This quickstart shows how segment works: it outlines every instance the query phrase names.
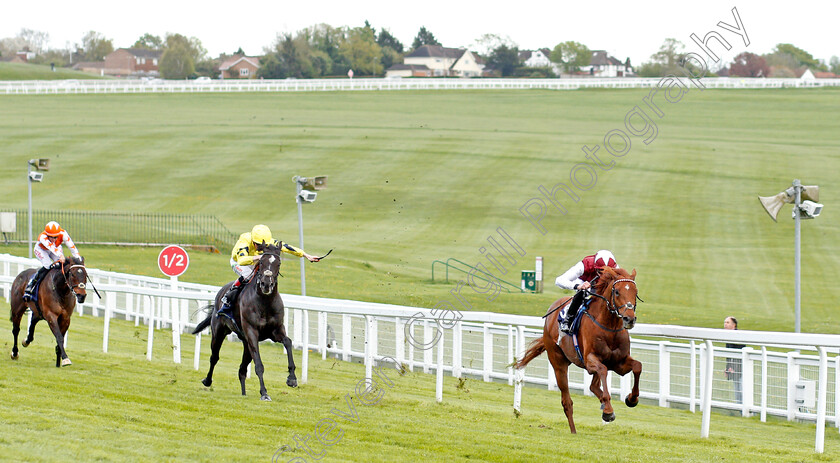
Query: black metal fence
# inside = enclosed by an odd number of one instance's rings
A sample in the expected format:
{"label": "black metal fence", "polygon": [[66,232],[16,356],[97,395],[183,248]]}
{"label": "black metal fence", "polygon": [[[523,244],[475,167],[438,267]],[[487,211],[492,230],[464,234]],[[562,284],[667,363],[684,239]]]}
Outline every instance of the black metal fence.
{"label": "black metal fence", "polygon": [[[225,227],[217,217],[210,215],[200,215],[87,211],[60,211],[34,210],[33,215],[33,239],[37,239],[38,235],[48,221],[54,220],[67,230],[75,242],[86,244],[169,244],[212,246],[218,249],[226,249],[236,241],[237,236]],[[6,233],[5,239],[18,242],[28,241],[28,210],[2,210],[1,212],[12,212],[16,214],[16,229],[14,233]]]}

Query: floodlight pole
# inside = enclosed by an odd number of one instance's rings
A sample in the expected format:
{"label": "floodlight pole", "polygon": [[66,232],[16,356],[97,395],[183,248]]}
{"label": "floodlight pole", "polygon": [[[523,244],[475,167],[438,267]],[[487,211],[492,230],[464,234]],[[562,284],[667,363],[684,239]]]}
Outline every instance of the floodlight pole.
{"label": "floodlight pole", "polygon": [[[299,235],[300,249],[305,250],[302,220],[302,197],[301,199],[302,186],[300,177],[295,177],[296,189],[296,200],[298,208]],[[301,295],[306,297],[305,272],[305,268],[304,257],[300,257],[301,288]]]}
{"label": "floodlight pole", "polygon": [[799,179],[794,179],[793,184],[795,192],[794,214],[795,224],[795,332],[799,333],[801,328],[800,319],[800,310],[801,288],[800,279],[801,273],[800,266],[801,262],[800,247],[801,238],[800,221],[801,212],[800,211],[802,184]]}
{"label": "floodlight pole", "polygon": [[29,160],[27,163],[27,172],[28,194],[28,257],[32,258],[33,247],[32,232],[32,186],[31,169],[33,160]]}

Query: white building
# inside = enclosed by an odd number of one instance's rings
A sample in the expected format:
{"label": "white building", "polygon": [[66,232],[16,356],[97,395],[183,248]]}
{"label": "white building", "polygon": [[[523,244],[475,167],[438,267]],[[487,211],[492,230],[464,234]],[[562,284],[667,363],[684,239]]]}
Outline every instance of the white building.
{"label": "white building", "polygon": [[423,45],[404,57],[404,66],[425,66],[429,69],[432,76],[439,77],[446,76],[469,77],[481,77],[484,66],[479,57],[474,53],[462,48],[458,49],[432,45]]}
{"label": "white building", "polygon": [[608,55],[605,50],[594,50],[589,65],[581,67],[580,72],[591,75],[595,77],[625,77],[634,75],[632,68],[629,64],[629,60],[623,63],[614,57]]}

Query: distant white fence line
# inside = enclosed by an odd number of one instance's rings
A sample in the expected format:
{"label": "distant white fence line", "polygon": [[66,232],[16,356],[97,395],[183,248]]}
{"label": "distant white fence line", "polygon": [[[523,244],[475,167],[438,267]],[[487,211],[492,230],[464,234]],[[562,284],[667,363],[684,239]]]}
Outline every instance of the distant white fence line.
{"label": "distant white fence line", "polygon": [[[420,90],[472,90],[531,89],[570,90],[589,88],[649,88],[660,82],[661,78],[582,78],[556,79],[503,79],[481,78],[474,79],[410,78],[371,78],[367,79],[285,79],[281,80],[239,79],[216,80],[200,82],[192,80],[157,80],[151,81],[129,80],[102,80],[0,81],[0,94],[73,94],[146,93],[276,92],[355,91]],[[698,80],[707,88],[741,89],[792,88],[810,88],[840,86],[840,79],[824,79],[806,80],[791,78],[760,78],[710,77]],[[694,86],[685,77],[682,81],[686,86]]]}
{"label": "distant white fence line", "polygon": [[[711,406],[739,411],[745,416],[758,415],[764,422],[768,414],[795,420],[816,421],[816,452],[823,452],[826,419],[840,428],[840,406],[837,386],[840,382],[840,336],[834,335],[698,328],[663,325],[637,324],[632,333],[631,355],[643,363],[640,395],[665,407],[674,405],[703,410],[702,437],[709,436]],[[554,375],[545,355],[536,359],[523,371],[514,371],[509,365],[524,352],[526,344],[542,334],[542,317],[466,311],[453,328],[445,330],[434,349],[418,349],[405,335],[429,345],[438,332],[430,309],[283,294],[287,328],[295,347],[319,352],[324,359],[331,355],[346,361],[363,361],[369,379],[374,363],[395,360],[413,370],[437,373],[437,400],[442,400],[442,383],[444,371],[454,376],[506,382],[514,387],[514,407],[519,408],[523,383],[557,389]],[[180,334],[192,329],[207,315],[197,310],[213,300],[219,287],[179,282],[173,291],[171,280],[88,269],[88,273],[102,295],[101,301],[92,290],[76,313],[103,317],[103,352],[108,352],[110,320],[115,317],[148,325],[147,358],[151,361],[154,328],[173,330],[172,350],[174,362],[181,363]],[[0,253],[0,289],[8,300],[13,278],[22,270],[41,264],[35,260]],[[581,369],[570,368],[570,386],[589,396],[590,376]],[[632,375],[610,377],[611,392],[622,398],[631,391]],[[740,362],[743,370],[739,389],[723,375],[728,361]],[[754,345],[738,351],[715,346],[712,341]],[[308,355],[301,355],[300,382],[307,382]],[[200,335],[196,337],[194,368],[199,369]]]}

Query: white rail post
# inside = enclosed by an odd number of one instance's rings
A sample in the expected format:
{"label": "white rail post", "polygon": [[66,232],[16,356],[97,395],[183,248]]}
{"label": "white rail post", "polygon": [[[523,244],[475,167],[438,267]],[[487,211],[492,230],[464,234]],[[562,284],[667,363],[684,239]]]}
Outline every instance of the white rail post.
{"label": "white rail post", "polygon": [[342,361],[350,361],[352,352],[352,317],[348,314],[342,314]]}
{"label": "white rail post", "polygon": [[508,384],[513,385],[515,380],[514,377],[514,369],[512,365],[516,357],[514,347],[514,329],[512,325],[508,325],[508,361],[512,363],[507,369],[508,377]]}
{"label": "white rail post", "polygon": [[194,369],[197,370],[199,369],[200,360],[201,338],[202,334],[200,332],[195,335],[194,361]]}
{"label": "white rail post", "polygon": [[306,384],[308,380],[308,364],[309,342],[309,315],[307,310],[298,310],[301,314],[301,324],[300,322],[302,337],[301,376],[300,381],[301,384]]}
{"label": "white rail post", "polygon": [[[180,300],[172,298],[169,303],[170,309],[172,336],[173,338],[173,359],[174,363],[181,364],[180,314]],[[172,291],[178,291],[178,280],[177,276],[172,276],[170,279],[172,287]]]}
{"label": "white rail post", "polygon": [[371,334],[372,328],[372,317],[365,314],[364,351],[365,378],[369,385],[372,380],[372,344]]}
{"label": "white rail post", "polygon": [[[514,383],[514,401],[513,405],[514,409],[517,413],[521,412],[522,387],[524,380],[524,368],[522,369],[514,369],[514,374],[515,378]],[[516,358],[521,359],[524,355],[525,351],[524,326],[518,325],[516,328]]]}
{"label": "white rail post", "polygon": [[762,352],[761,391],[761,404],[760,419],[762,422],[766,422],[767,408],[767,402],[768,398],[767,394],[768,384],[768,359],[766,346],[762,346]]}
{"label": "white rail post", "polygon": [[148,315],[148,328],[147,351],[146,356],[148,361],[152,361],[152,353],[154,337],[155,315],[155,305],[152,296],[148,296],[148,301],[147,307],[149,308]]}
{"label": "white rail post", "polygon": [[489,382],[491,378],[491,374],[493,367],[493,338],[491,330],[492,323],[486,322],[483,325],[483,379],[485,382]]}
{"label": "white rail post", "polygon": [[690,398],[689,401],[689,408],[692,413],[695,413],[697,398],[697,390],[696,383],[697,379],[696,368],[697,367],[696,360],[697,353],[696,351],[695,340],[690,340],[690,352],[689,393]]}
{"label": "white rail post", "polygon": [[319,348],[322,358],[322,360],[326,359],[327,349],[326,347],[327,343],[327,312],[317,312],[318,316],[318,344]]}
{"label": "white rail post", "polygon": [[106,293],[106,306],[104,314],[103,329],[103,341],[102,348],[104,353],[108,353],[109,335],[109,329],[111,314],[112,301],[115,295],[115,292]]}
{"label": "white rail post", "polygon": [[818,402],[816,428],[816,439],[815,448],[817,453],[824,453],[824,444],[825,428],[826,410],[828,378],[828,362],[825,347],[821,346],[817,346],[819,354],[819,365]]}
{"label": "white rail post", "polygon": [[[838,395],[835,391],[835,397],[834,407],[835,419],[834,417],[836,427],[840,428],[840,403],[837,399]],[[840,356],[835,356],[835,390],[840,386]]]}
{"label": "white rail post", "polygon": [[462,322],[458,320],[452,330],[453,336],[452,356],[453,354],[452,367],[452,374],[454,377],[461,378],[463,373],[462,359],[463,355],[463,341]]}
{"label": "white rail post", "polygon": [[438,403],[442,403],[443,393],[444,360],[444,343],[445,335],[441,334],[437,344],[436,390],[436,400]]}
{"label": "white rail post", "polygon": [[709,436],[713,378],[714,370],[714,347],[711,340],[705,340],[706,348],[705,380],[704,383],[702,403],[701,405],[703,410],[701,436],[703,438],[708,438]]}
{"label": "white rail post", "polygon": [[787,417],[788,421],[794,421],[797,408],[795,394],[796,388],[796,382],[800,379],[799,369],[795,362],[795,352],[789,352],[787,356]]}
{"label": "white rail post", "polygon": [[433,351],[432,347],[433,335],[432,329],[430,329],[428,321],[424,318],[422,323],[423,331],[423,347],[424,345],[423,354],[423,373],[429,374],[433,361],[432,359]]}
{"label": "white rail post", "polygon": [[745,347],[742,352],[741,386],[742,407],[742,416],[749,417],[754,404],[754,368],[753,361],[750,355],[753,351],[751,347]]}
{"label": "white rail post", "polygon": [[405,333],[404,331],[405,327],[400,317],[395,317],[395,360],[397,361],[398,365],[404,363],[405,355]]}
{"label": "white rail post", "polygon": [[667,350],[667,341],[660,341],[659,346],[659,407],[668,407],[668,399],[670,395],[670,354]]}

